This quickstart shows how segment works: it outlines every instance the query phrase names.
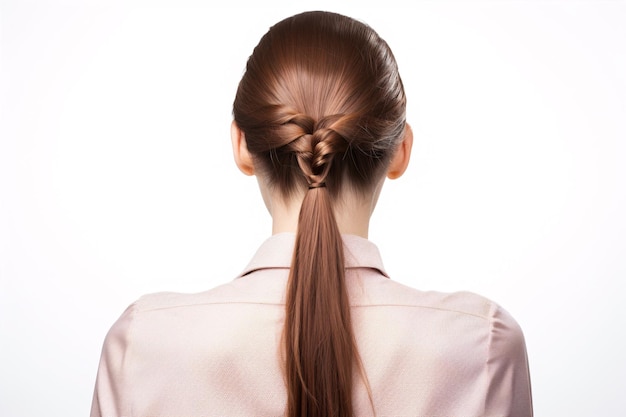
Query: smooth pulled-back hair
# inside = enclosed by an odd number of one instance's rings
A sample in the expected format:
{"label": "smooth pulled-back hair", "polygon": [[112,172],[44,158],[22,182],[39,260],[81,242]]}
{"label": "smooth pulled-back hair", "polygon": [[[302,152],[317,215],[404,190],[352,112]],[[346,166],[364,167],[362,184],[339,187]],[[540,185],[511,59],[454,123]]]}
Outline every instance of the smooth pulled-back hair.
{"label": "smooth pulled-back hair", "polygon": [[404,133],[406,100],[395,60],[387,44],[367,25],[342,15],[326,12],[307,12],[287,18],[273,26],[262,38],[250,57],[236,94],[233,113],[236,123],[243,132],[256,169],[286,199],[304,193],[286,296],[286,313],[283,342],[288,399],[287,416],[353,416],[352,393],[353,369],[362,369],[351,324],[349,302],[346,289],[343,244],[333,210],[334,203],[343,190],[364,193],[371,192],[384,173]]}

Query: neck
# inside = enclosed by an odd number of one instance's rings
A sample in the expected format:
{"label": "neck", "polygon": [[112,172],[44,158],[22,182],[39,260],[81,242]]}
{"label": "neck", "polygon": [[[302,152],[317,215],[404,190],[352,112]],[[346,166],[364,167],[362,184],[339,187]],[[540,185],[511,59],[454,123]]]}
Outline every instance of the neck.
{"label": "neck", "polygon": [[[368,238],[369,222],[373,207],[366,203],[356,204],[342,202],[336,205],[334,212],[341,234],[350,234]],[[297,229],[301,200],[288,204],[274,204],[271,211],[272,217],[272,234],[287,232],[295,233]]]}
{"label": "neck", "polygon": [[[334,203],[334,214],[341,234],[351,234],[368,239],[369,223],[385,179],[381,179],[370,193],[359,193],[346,189]],[[301,205],[307,190],[304,190],[291,198],[285,200],[276,190],[272,190],[261,177],[257,177],[264,202],[272,218],[272,234],[288,232],[296,233]]]}

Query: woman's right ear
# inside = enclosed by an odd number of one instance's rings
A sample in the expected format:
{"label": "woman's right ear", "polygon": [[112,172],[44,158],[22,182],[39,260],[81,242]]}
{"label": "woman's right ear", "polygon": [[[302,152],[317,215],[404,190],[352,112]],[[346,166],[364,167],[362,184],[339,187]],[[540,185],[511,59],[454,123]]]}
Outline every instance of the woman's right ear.
{"label": "woman's right ear", "polygon": [[231,137],[234,159],[236,164],[240,171],[246,175],[251,176],[255,174],[252,158],[248,150],[247,145],[243,131],[238,126],[234,120],[231,125]]}

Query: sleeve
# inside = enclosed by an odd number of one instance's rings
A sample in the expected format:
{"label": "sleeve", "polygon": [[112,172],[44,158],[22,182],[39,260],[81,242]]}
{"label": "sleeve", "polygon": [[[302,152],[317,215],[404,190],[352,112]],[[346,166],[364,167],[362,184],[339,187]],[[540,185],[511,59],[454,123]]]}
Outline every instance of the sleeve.
{"label": "sleeve", "polygon": [[129,372],[131,332],[136,305],[132,304],[125,311],[108,332],[104,342],[97,375],[91,410],[91,417],[131,417],[130,395],[129,390],[131,385]]}
{"label": "sleeve", "polygon": [[491,317],[491,328],[487,361],[488,386],[486,395],[485,414],[486,416],[532,417],[533,413],[529,369],[525,341],[521,328],[512,316],[499,306],[493,305]]}

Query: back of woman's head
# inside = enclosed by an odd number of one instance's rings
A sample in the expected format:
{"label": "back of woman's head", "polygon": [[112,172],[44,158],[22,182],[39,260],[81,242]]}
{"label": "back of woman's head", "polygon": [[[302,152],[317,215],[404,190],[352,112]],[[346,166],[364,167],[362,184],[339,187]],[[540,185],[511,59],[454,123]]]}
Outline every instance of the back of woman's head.
{"label": "back of woman's head", "polygon": [[352,416],[354,412],[351,398],[353,368],[357,367],[367,382],[359,357],[351,324],[349,302],[346,289],[343,244],[333,210],[335,198],[347,189],[367,194],[383,176],[396,148],[402,140],[405,127],[405,95],[394,58],[388,46],[370,27],[345,16],[324,12],[309,12],[290,17],[274,25],[260,42],[249,59],[234,102],[234,120],[243,133],[256,170],[273,190],[286,199],[304,193],[286,296],[286,313],[283,340],[288,416]]}
{"label": "back of woman's head", "polygon": [[338,193],[343,181],[347,181],[358,189],[365,190],[379,179],[403,133],[405,118],[405,95],[394,58],[387,44],[369,26],[344,16],[326,12],[308,12],[286,19],[273,26],[261,40],[248,61],[246,71],[240,83],[234,104],[234,118],[240,129],[244,132],[248,148],[271,185],[278,187],[286,196],[308,183],[325,182],[332,194]]}

